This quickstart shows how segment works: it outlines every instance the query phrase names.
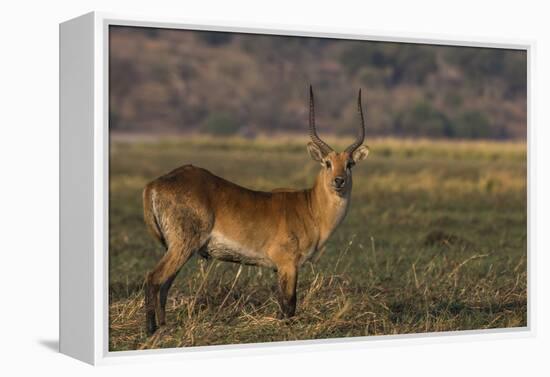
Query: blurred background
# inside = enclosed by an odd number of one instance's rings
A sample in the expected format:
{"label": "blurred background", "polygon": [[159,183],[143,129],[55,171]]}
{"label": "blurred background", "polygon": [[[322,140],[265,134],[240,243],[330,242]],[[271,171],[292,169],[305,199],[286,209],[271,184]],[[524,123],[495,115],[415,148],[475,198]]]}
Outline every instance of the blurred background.
{"label": "blurred background", "polygon": [[356,95],[360,86],[364,91],[363,103],[368,107],[368,136],[479,139],[526,139],[526,51],[311,38],[110,26],[110,129],[116,133],[199,133],[253,137],[259,134],[286,133],[303,133],[307,131],[308,85],[312,84],[315,90],[319,130],[336,135],[350,135],[357,131]]}

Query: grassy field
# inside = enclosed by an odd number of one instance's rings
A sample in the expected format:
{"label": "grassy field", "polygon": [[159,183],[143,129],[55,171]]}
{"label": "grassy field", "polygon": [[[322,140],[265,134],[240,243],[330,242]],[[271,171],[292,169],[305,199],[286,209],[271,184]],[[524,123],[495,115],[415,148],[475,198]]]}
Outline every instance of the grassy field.
{"label": "grassy field", "polygon": [[[254,141],[239,139],[218,140],[201,137],[161,140],[113,137],[111,144],[109,284],[110,308],[110,351],[122,350],[394,334],[527,326],[526,225],[526,149],[524,143],[403,141],[388,139],[369,140],[371,153],[365,162],[355,167],[352,203],[346,219],[331,239],[325,252],[316,263],[308,263],[300,270],[296,318],[286,321],[276,320],[275,275],[271,270],[214,261],[206,262],[194,256],[179,274],[170,293],[167,306],[167,326],[148,339],[145,333],[142,283],[145,274],[162,257],[163,249],[147,234],[142,217],[141,190],[147,182],[183,164],[191,163],[249,188],[268,190],[277,187],[305,187],[311,185],[319,167],[307,155],[304,138],[259,139]],[[346,139],[340,144],[332,140],[333,147],[345,147]]]}

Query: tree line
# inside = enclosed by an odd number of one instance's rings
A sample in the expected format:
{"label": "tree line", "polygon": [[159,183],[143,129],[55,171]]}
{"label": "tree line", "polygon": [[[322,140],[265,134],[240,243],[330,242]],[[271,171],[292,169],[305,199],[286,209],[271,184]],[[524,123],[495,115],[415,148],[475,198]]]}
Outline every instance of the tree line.
{"label": "tree line", "polygon": [[505,139],[526,137],[527,60],[525,51],[499,49],[330,39],[127,27],[111,27],[109,72],[110,88],[110,128],[115,132],[197,132],[221,135],[239,134],[252,137],[259,133],[282,133],[305,132],[307,128],[307,89],[310,83],[314,86],[317,103],[317,119],[321,132],[349,135],[357,130],[356,94],[359,87],[363,88],[369,135],[440,138],[482,138]]}

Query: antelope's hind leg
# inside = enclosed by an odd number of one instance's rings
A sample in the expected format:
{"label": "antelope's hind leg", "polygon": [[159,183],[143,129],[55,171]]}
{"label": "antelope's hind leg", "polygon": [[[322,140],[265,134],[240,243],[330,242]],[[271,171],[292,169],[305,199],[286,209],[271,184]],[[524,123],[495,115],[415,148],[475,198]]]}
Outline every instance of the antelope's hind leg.
{"label": "antelope's hind leg", "polygon": [[203,230],[207,228],[199,226],[200,221],[196,220],[191,220],[188,218],[185,223],[177,232],[171,233],[167,240],[168,250],[155,267],[155,268],[148,273],[145,280],[146,327],[148,335],[152,335],[157,329],[157,325],[156,318],[161,326],[166,323],[165,316],[165,308],[169,290],[179,270],[202,245],[202,240],[206,239]]}
{"label": "antelope's hind leg", "polygon": [[165,311],[168,294],[173,282],[175,279],[179,271],[177,271],[167,279],[160,287],[159,295],[160,305],[160,312],[158,315],[159,326],[164,326],[166,323],[165,315]]}
{"label": "antelope's hind leg", "polygon": [[165,324],[165,307],[168,291],[177,273],[180,269],[188,260],[191,256],[194,250],[193,248],[184,246],[181,242],[169,247],[166,253],[152,271],[147,274],[145,284],[146,327],[148,335],[152,335],[157,329],[156,317],[158,317],[160,326]]}

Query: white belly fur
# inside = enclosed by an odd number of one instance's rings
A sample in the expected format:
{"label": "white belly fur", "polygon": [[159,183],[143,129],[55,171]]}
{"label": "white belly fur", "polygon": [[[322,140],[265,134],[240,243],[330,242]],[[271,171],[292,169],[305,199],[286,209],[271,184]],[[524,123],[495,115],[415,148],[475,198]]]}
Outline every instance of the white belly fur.
{"label": "white belly fur", "polygon": [[269,267],[274,267],[274,266],[270,259],[260,251],[250,250],[237,242],[218,232],[213,232],[209,241],[206,245],[204,252],[208,256],[216,259],[250,265],[253,265]]}

